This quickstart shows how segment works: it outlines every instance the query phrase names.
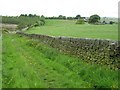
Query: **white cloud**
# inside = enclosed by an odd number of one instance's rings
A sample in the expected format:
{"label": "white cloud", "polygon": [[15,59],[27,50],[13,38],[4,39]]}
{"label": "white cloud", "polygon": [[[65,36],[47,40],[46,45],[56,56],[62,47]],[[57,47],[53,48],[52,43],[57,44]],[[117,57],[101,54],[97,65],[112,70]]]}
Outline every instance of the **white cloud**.
{"label": "white cloud", "polygon": [[117,17],[118,15],[118,1],[120,0],[3,0],[1,1],[0,10],[0,14],[3,15],[18,15],[22,13],[27,14],[31,13],[34,14],[49,16],[57,16],[61,14],[62,15],[70,16],[74,16],[78,14],[80,14],[82,16],[89,16],[93,14],[99,14],[100,16]]}

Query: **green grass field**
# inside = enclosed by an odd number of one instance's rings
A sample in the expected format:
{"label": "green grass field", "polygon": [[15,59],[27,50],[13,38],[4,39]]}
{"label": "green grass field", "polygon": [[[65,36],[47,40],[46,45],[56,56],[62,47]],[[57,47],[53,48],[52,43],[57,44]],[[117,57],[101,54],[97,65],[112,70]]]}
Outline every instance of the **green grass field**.
{"label": "green grass field", "polygon": [[27,31],[24,31],[28,33],[33,33],[42,34],[56,36],[74,37],[90,38],[103,39],[119,40],[118,39],[118,26],[117,24],[109,25],[89,25],[87,24],[83,25],[75,24],[76,21],[70,20],[46,20],[46,25],[44,26],[38,27],[34,27]]}
{"label": "green grass field", "polygon": [[[79,59],[67,56],[60,53],[56,50],[47,46],[44,45],[38,41],[32,40],[28,38],[24,37],[20,37],[17,35],[3,34],[3,39],[2,64],[3,71],[2,76],[2,84],[3,88],[117,88],[118,86],[118,71],[115,71],[107,69],[107,67],[101,66],[95,65],[97,64],[91,65],[87,63],[86,63]],[[45,27],[50,27],[50,23],[49,25]],[[79,27],[81,26],[77,25],[75,26]],[[41,28],[46,28],[44,27],[38,27]],[[69,23],[73,23],[72,21]],[[59,24],[58,27],[60,28]]]}

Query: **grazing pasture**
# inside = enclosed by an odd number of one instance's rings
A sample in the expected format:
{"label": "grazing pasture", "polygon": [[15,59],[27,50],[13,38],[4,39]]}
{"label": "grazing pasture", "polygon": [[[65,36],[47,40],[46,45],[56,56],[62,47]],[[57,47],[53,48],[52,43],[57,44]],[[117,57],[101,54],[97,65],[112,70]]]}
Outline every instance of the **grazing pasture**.
{"label": "grazing pasture", "polygon": [[101,39],[105,39],[118,40],[118,24],[114,24],[110,25],[111,24],[101,25],[94,25],[84,24],[86,25],[74,24],[77,22],[74,20],[46,20],[46,22],[45,26],[39,27],[34,27],[27,31],[24,32],[29,33],[34,33],[47,35],[58,36],[73,37],[91,38]]}

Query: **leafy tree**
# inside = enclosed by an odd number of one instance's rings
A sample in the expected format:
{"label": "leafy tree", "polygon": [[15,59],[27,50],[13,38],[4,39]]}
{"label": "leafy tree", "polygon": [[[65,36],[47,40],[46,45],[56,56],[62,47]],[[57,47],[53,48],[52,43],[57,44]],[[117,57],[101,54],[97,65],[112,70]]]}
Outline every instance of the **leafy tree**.
{"label": "leafy tree", "polygon": [[23,15],[27,17],[27,14]]}
{"label": "leafy tree", "polygon": [[89,22],[89,23],[93,23],[94,24],[99,22],[100,20],[100,16],[96,14],[91,16],[90,15]]}
{"label": "leafy tree", "polygon": [[66,19],[66,16],[63,16],[62,19]]}
{"label": "leafy tree", "polygon": [[59,14],[58,18],[54,18],[57,19],[66,19],[66,16],[60,15]]}
{"label": "leafy tree", "polygon": [[81,17],[81,15],[76,15],[75,19],[80,19]]}
{"label": "leafy tree", "polygon": [[40,19],[40,20],[43,24],[42,25],[46,24],[45,23],[45,17],[42,15]]}
{"label": "leafy tree", "polygon": [[75,18],[73,17],[67,17],[67,19],[71,20]]}
{"label": "leafy tree", "polygon": [[35,21],[37,22],[33,25],[36,27],[37,26],[43,25],[43,22],[39,21]]}
{"label": "leafy tree", "polygon": [[23,16],[27,17],[27,14],[21,14],[20,17],[25,17]]}
{"label": "leafy tree", "polygon": [[110,20],[110,24],[113,24],[115,22],[111,21]]}
{"label": "leafy tree", "polygon": [[64,16],[60,15],[59,14],[58,19],[62,19],[63,17]]}
{"label": "leafy tree", "polygon": [[19,15],[22,16],[24,16],[24,14]]}
{"label": "leafy tree", "polygon": [[45,18],[44,15],[41,15],[41,18]]}
{"label": "leafy tree", "polygon": [[37,15],[35,14],[32,16],[37,17]]}
{"label": "leafy tree", "polygon": [[63,16],[61,15],[57,16],[60,18]]}
{"label": "leafy tree", "polygon": [[30,14],[27,16],[32,17],[35,15]]}

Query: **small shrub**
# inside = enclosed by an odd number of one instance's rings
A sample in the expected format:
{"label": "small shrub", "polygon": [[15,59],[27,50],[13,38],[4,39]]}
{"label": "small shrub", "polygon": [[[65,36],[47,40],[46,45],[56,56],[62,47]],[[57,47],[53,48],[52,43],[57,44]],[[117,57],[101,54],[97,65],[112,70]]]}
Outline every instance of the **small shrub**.
{"label": "small shrub", "polygon": [[112,21],[110,21],[110,24],[114,24],[114,22]]}
{"label": "small shrub", "polygon": [[77,20],[76,24],[85,24],[85,23],[84,19],[81,19]]}
{"label": "small shrub", "polygon": [[40,26],[41,24],[41,22],[39,21],[35,21],[37,22],[33,25],[36,27],[36,26]]}
{"label": "small shrub", "polygon": [[19,30],[20,29],[27,27],[26,26],[22,23],[17,26]]}

